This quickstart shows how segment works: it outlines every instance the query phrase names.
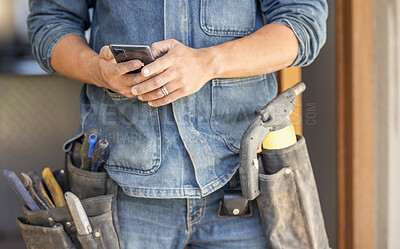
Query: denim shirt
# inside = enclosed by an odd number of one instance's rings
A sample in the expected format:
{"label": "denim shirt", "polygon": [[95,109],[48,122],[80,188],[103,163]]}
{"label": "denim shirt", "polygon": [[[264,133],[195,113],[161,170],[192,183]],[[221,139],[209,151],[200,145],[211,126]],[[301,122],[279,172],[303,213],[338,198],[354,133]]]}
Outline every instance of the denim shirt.
{"label": "denim shirt", "polygon": [[[69,150],[71,142],[79,137],[90,128],[98,128],[101,137],[110,141],[110,156],[105,167],[110,176],[131,196],[158,198],[195,198],[208,195],[226,184],[237,169],[241,135],[255,117],[255,111],[262,107],[275,96],[277,91],[275,74],[267,74],[243,78],[213,79],[197,92],[165,106],[154,108],[134,97],[128,98],[108,90],[91,85],[85,85],[81,93],[80,102],[81,125],[76,133],[66,144],[65,149]],[[28,19],[29,36],[33,47],[33,53],[41,66],[50,73],[56,73],[49,63],[54,46],[65,36],[75,34],[84,37],[84,31],[91,27],[89,46],[98,53],[103,45],[113,44],[148,44],[167,39],[175,39],[187,46],[194,48],[208,47],[249,35],[264,25],[263,14],[267,23],[280,23],[292,29],[297,37],[299,44],[298,56],[292,66],[304,66],[310,64],[315,58],[325,42],[326,34],[327,5],[325,0],[234,0],[137,0],[133,1],[111,0],[30,0],[30,15]],[[93,7],[93,15],[88,14]]]}

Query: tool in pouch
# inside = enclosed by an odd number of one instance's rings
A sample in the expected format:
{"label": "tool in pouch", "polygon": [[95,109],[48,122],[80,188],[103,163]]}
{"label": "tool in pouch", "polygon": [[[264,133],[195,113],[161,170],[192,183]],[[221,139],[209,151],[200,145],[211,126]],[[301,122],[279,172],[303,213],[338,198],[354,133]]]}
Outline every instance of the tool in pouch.
{"label": "tool in pouch", "polygon": [[91,170],[94,172],[96,172],[100,170],[105,164],[109,156],[109,145],[108,141],[104,139],[100,139],[98,143],[94,146],[93,152],[91,156]]}
{"label": "tool in pouch", "polygon": [[64,197],[63,192],[59,184],[55,178],[50,168],[45,168],[42,172],[42,176],[49,191],[56,207],[61,207],[66,205],[66,203]]}
{"label": "tool in pouch", "polygon": [[20,175],[25,174],[30,177],[34,190],[40,199],[45,203],[47,207],[51,208],[55,208],[55,206],[53,202],[47,193],[39,175],[35,172],[31,171],[32,172],[22,173]]}
{"label": "tool in pouch", "polygon": [[91,226],[87,215],[82,205],[82,204],[77,196],[71,192],[66,192],[64,195],[70,212],[76,227],[78,235],[84,235],[89,234],[93,231]]}
{"label": "tool in pouch", "polygon": [[98,139],[99,133],[97,129],[93,128],[87,131],[86,134],[81,150],[81,164],[80,168],[86,170],[90,170],[91,166],[91,159],[93,150]]}
{"label": "tool in pouch", "polygon": [[[46,167],[42,173],[43,180],[36,172],[21,173],[24,185],[14,172],[5,170],[4,174],[9,180],[12,187],[24,203],[23,211],[26,217],[18,217],[17,222],[26,245],[28,249],[35,249],[39,248],[48,249],[71,249],[120,248],[120,237],[116,204],[117,185],[101,168],[105,166],[109,153],[109,142],[99,138],[97,133],[87,132],[87,148],[85,154],[89,164],[86,169],[80,168],[81,164],[71,164],[72,153],[67,153],[66,168],[53,171]],[[82,152],[79,147],[79,155]]]}
{"label": "tool in pouch", "polygon": [[41,209],[40,208],[36,203],[28,191],[27,191],[22,183],[16,174],[13,172],[5,169],[3,172],[4,176],[8,179],[8,181],[11,187],[17,194],[20,199],[21,199],[25,206],[34,211],[38,211]]}
{"label": "tool in pouch", "polygon": [[50,209],[50,206],[43,197],[38,196],[41,194],[42,194],[40,189],[37,189],[40,191],[37,191],[34,187],[33,181],[29,175],[23,172],[21,174],[24,180],[24,186],[28,191],[33,198],[36,203],[37,203],[41,210],[46,210]]}
{"label": "tool in pouch", "polygon": [[220,206],[218,213],[218,217],[241,216],[251,216],[252,212],[251,207],[251,200],[253,200],[260,194],[259,185],[259,174],[262,161],[258,153],[261,143],[265,149],[278,149],[288,147],[296,143],[296,138],[293,126],[289,117],[293,110],[295,103],[296,97],[306,89],[304,82],[299,82],[294,86],[281,93],[260,110],[257,113],[256,117],[242,136],[240,150],[239,173],[241,186],[241,190],[237,189],[236,185],[231,181],[236,181],[234,176],[230,182],[231,190],[224,191]]}

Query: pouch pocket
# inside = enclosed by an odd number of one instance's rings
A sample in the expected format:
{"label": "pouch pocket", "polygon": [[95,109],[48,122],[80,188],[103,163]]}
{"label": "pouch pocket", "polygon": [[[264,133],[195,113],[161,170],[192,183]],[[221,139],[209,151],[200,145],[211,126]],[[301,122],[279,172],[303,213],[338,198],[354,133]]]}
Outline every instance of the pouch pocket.
{"label": "pouch pocket", "polygon": [[[41,228],[45,227],[50,228],[57,224],[62,228],[64,227],[63,231],[71,243],[76,246],[77,249],[82,248],[86,249],[93,248],[119,248],[119,237],[117,234],[117,225],[113,219],[113,212],[112,214],[113,202],[113,195],[105,195],[88,198],[81,201],[82,204],[86,213],[89,218],[93,231],[91,234],[83,236],[78,236],[76,232],[76,228],[69,210],[67,206],[50,209],[49,210],[33,211],[23,208],[28,222],[36,227]],[[95,243],[96,247],[83,247],[89,243],[90,237],[93,241],[91,243]],[[82,243],[82,247],[78,246]]]}
{"label": "pouch pocket", "polygon": [[46,227],[34,225],[29,224],[26,219],[22,218],[18,218],[17,223],[19,227],[26,245],[28,249],[64,249],[62,248],[71,249],[76,249],[75,245],[72,242],[68,235],[66,234],[62,225],[58,223],[51,227]]}
{"label": "pouch pocket", "polygon": [[112,221],[114,225],[115,230],[120,238],[119,221],[118,222],[117,204],[117,195],[118,185],[108,176],[107,172],[94,172],[85,170],[75,167],[72,163],[71,159],[70,154],[67,154],[67,163],[68,175],[70,186],[71,192],[78,196],[80,200],[92,197],[100,198],[107,194],[113,197],[110,203],[110,207],[112,214]]}
{"label": "pouch pocket", "polygon": [[98,196],[107,194],[107,186],[108,176],[107,172],[95,172],[79,169],[81,168],[76,167],[72,164],[71,159],[69,155],[67,155],[67,164],[69,184],[69,189],[81,200],[86,198]]}
{"label": "pouch pocket", "polygon": [[268,248],[285,248],[308,249],[328,249],[329,245],[315,181],[304,137],[298,136],[298,142],[290,147],[278,150],[270,150],[263,153],[263,164],[269,165],[273,171],[278,170],[276,174],[259,174],[259,180],[260,194],[257,198],[262,223],[267,240]]}
{"label": "pouch pocket", "polygon": [[255,112],[267,104],[276,94],[276,82],[273,74],[268,74],[242,78],[220,79],[216,79],[212,80],[212,102],[211,127],[214,132],[223,138],[231,151],[239,154],[240,141],[243,134],[255,117]]}
{"label": "pouch pocket", "polygon": [[255,28],[256,12],[256,0],[202,0],[201,3],[201,27],[205,33],[209,35],[241,37],[248,35],[253,32]]}
{"label": "pouch pocket", "polygon": [[273,175],[268,175],[260,174],[260,196],[256,198],[258,204],[263,227],[267,237],[268,247],[275,248],[311,248],[309,246],[307,234],[303,220],[303,215],[299,204],[298,195],[293,177],[289,168],[282,168],[280,171]]}
{"label": "pouch pocket", "polygon": [[110,211],[101,215],[93,217],[89,217],[90,222],[93,230],[91,234],[85,235],[78,235],[78,239],[83,249],[102,249],[115,248],[119,248],[119,244],[118,239],[112,220],[112,215]]}
{"label": "pouch pocket", "polygon": [[[56,223],[64,224],[68,221],[72,221],[72,217],[69,210],[67,206],[53,208],[46,210],[32,211],[24,207],[23,209],[27,219],[30,224],[49,227],[53,226],[55,222]],[[81,201],[86,213],[89,217],[93,216],[97,216],[107,212],[111,211],[112,205],[113,195],[104,195],[102,196],[93,197],[82,200]]]}

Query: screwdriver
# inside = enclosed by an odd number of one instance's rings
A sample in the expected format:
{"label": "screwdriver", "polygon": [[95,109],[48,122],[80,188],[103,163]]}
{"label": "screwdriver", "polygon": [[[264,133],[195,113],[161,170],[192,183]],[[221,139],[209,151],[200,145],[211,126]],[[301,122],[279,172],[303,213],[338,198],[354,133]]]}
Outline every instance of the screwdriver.
{"label": "screwdriver", "polygon": [[39,211],[40,209],[38,205],[35,202],[18,177],[13,171],[9,171],[5,169],[4,168],[3,173],[3,174],[7,179],[11,187],[17,194],[24,204],[26,206],[31,210],[34,211]]}
{"label": "screwdriver", "polygon": [[91,162],[91,170],[95,172],[97,172],[100,168],[104,166],[109,156],[109,144],[107,140],[103,139],[101,139],[95,146],[92,157]]}
{"label": "screwdriver", "polygon": [[33,184],[33,182],[29,175],[25,174],[27,173],[22,172],[21,175],[23,178],[25,187],[33,198],[36,203],[42,210],[47,210],[51,208],[40,198],[38,194],[35,190]]}
{"label": "screwdriver", "polygon": [[98,134],[99,134],[98,130],[94,128],[87,130],[86,134],[81,150],[81,164],[80,168],[86,170],[90,170],[91,164],[91,158],[93,150],[98,138]]}
{"label": "screwdriver", "polygon": [[36,172],[31,171],[25,174],[30,177],[34,190],[38,196],[47,206],[51,208],[55,208],[55,206],[50,198],[47,193],[43,185],[39,176]]}
{"label": "screwdriver", "polygon": [[53,200],[56,207],[61,207],[66,205],[66,204],[63,193],[60,186],[56,180],[50,168],[46,168],[42,171],[42,175],[46,185],[51,195]]}

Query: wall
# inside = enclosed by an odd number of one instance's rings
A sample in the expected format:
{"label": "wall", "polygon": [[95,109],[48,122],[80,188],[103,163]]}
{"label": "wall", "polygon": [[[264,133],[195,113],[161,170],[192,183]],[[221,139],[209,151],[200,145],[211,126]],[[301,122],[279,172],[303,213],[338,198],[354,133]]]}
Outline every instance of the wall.
{"label": "wall", "polygon": [[309,66],[303,69],[303,80],[307,85],[307,89],[303,95],[303,122],[304,134],[306,138],[318,188],[329,240],[332,248],[337,248],[336,240],[337,232],[337,208],[337,193],[336,154],[336,80],[335,55],[336,51],[335,18],[335,0],[328,0],[329,7],[328,30],[328,37],[327,42],[317,59]]}
{"label": "wall", "polygon": [[[64,154],[62,150],[62,145],[75,130],[79,124],[78,105],[78,96],[82,85],[56,76],[14,76],[0,75],[0,153],[1,157],[0,170],[6,169],[14,171],[18,174],[22,172],[34,171],[40,174],[43,168],[48,167],[55,169],[63,167],[64,159]],[[17,216],[23,216],[22,205],[16,195],[8,185],[4,177],[0,175],[0,201],[2,205],[0,215],[0,248],[9,249],[19,249],[25,248],[19,231],[15,221]]]}
{"label": "wall", "polygon": [[400,86],[399,88],[400,72],[400,4],[398,0],[375,0],[374,7],[374,25],[375,33],[374,40],[375,52],[374,56],[375,64],[374,78],[375,92],[374,100],[375,106],[375,160],[375,244],[375,249],[395,249],[400,248],[400,198],[399,196],[400,184],[398,177],[400,174],[400,169],[399,165],[400,159]]}

